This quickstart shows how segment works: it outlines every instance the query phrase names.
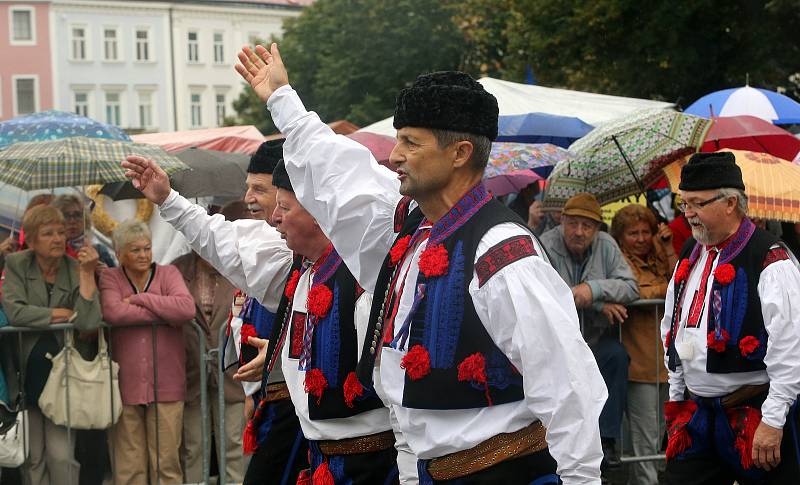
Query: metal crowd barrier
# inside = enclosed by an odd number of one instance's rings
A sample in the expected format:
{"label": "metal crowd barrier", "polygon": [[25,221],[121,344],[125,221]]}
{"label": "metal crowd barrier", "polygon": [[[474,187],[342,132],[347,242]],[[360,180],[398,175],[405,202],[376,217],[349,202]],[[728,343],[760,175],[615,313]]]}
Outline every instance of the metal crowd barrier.
{"label": "metal crowd barrier", "polygon": [[[22,335],[29,333],[66,332],[75,330],[74,324],[53,324],[42,328],[8,326],[0,328],[0,337],[16,335],[18,356],[18,370],[16,376],[6,375],[6,379],[16,378],[19,388],[20,412],[26,408],[25,383],[25,374],[26,362],[22,362]],[[200,375],[200,395],[201,417],[208,417],[208,406],[206,365],[212,358],[212,352],[206,352],[206,339],[202,328],[193,320],[190,324],[198,336]],[[201,419],[201,437],[203,476],[204,483],[210,483],[210,429],[207,419]],[[119,326],[101,325],[100,330],[109,330],[108,347],[109,353],[113,359],[112,340],[109,334],[116,331],[139,327],[151,327],[153,334],[153,361],[157,353],[157,338],[156,327],[164,324],[147,323]],[[75,441],[72,436],[73,429],[68,419],[67,426],[67,432],[68,442],[74,447]],[[157,403],[158,371],[154,364],[154,399]],[[113,469],[114,465],[113,446],[109,446],[109,450],[112,469],[112,484],[114,480]],[[69,377],[66,382],[67,409],[69,409]],[[158,428],[156,424],[156,445],[158,450]],[[72,483],[72,477],[70,473],[68,485],[78,485]],[[114,414],[114,401],[112,397],[111,402],[113,416]],[[160,470],[160,465],[157,458],[156,470]],[[156,407],[156,422],[158,422],[158,412]],[[113,369],[109,366],[109,377]],[[160,482],[156,476],[156,483]],[[25,442],[26,449],[29,444]]]}

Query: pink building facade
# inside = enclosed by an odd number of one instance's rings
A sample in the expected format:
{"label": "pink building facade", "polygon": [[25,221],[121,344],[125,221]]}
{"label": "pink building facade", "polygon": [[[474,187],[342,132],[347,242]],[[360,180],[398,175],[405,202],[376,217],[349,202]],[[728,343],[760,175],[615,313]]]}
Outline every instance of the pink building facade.
{"label": "pink building facade", "polygon": [[51,109],[53,105],[53,84],[51,62],[49,17],[50,1],[12,1],[0,3],[0,121],[24,114]]}

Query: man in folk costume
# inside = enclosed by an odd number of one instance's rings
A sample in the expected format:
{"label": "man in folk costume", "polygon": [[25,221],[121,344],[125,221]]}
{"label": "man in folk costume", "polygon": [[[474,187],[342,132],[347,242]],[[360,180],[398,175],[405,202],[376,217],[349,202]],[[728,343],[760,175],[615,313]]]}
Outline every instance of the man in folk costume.
{"label": "man in folk costume", "polygon": [[[151,161],[138,157],[131,157],[122,164],[146,197],[160,208],[160,215],[186,237],[193,249],[234,285],[249,296],[245,299],[237,297],[231,323],[241,323],[240,330],[230,329],[232,335],[240,334],[243,361],[234,378],[243,381],[248,400],[268,403],[267,417],[258,430],[251,429],[245,437],[245,453],[255,453],[249,464],[244,481],[245,485],[275,484],[280,485],[294,484],[300,472],[308,466],[306,442],[278,364],[264,388],[260,386],[263,358],[253,346],[255,336],[268,339],[274,324],[274,318],[292,262],[292,253],[271,223],[275,205],[276,190],[272,183],[273,171],[282,154],[282,140],[263,143],[251,158],[247,171],[247,192],[244,199],[254,219],[241,219],[230,223],[220,214],[209,216],[204,208],[190,202],[170,188],[168,176]],[[151,167],[148,183],[144,184],[145,167]]]}
{"label": "man in folk costume", "polygon": [[800,298],[800,275],[787,250],[769,233],[756,227],[747,217],[747,199],[741,172],[732,153],[696,153],[682,169],[680,187],[683,210],[692,229],[692,237],[685,244],[666,296],[666,307],[661,329],[669,371],[670,401],[665,404],[668,438],[666,477],[669,483],[683,485],[702,484],[796,484],[800,478],[798,466],[798,416],[796,399],[800,390],[800,314],[796,305]]}
{"label": "man in folk costume", "polygon": [[600,483],[601,448],[597,421],[607,394],[594,359],[581,336],[570,290],[543,257],[541,247],[520,220],[490,196],[480,181],[497,128],[497,101],[470,77],[457,71],[424,75],[399,95],[395,117],[399,140],[390,158],[398,167],[399,176],[379,166],[367,149],[333,133],[314,113],[307,112],[291,86],[275,44],[269,52],[261,46],[243,49],[237,70],[267,105],[278,128],[287,135],[283,154],[299,202],[313,215],[362,286],[376,295],[357,373],[363,384],[379,379],[378,391],[396,416],[402,433],[419,459],[420,483],[558,483],[559,477],[566,484]]}

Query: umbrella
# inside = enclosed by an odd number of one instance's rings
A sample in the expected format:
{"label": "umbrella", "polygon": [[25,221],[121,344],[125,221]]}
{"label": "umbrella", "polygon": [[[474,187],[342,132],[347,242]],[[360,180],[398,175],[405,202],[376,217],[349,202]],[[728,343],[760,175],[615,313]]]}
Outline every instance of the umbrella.
{"label": "umbrella", "polygon": [[711,123],[709,120],[668,110],[646,110],[596,128],[568,148],[573,156],[559,163],[549,177],[543,207],[548,208],[560,208],[571,197],[579,192],[592,192],[602,204],[641,193],[661,176],[661,168],[680,157],[695,152],[705,138]]}
{"label": "umbrella", "polygon": [[497,197],[520,191],[529,185],[544,178],[529,169],[513,171],[484,179],[484,183],[486,187],[493,195]]}
{"label": "umbrella", "polygon": [[118,127],[102,123],[73,113],[53,110],[17,117],[0,123],[0,148],[19,142],[52,140],[70,137],[83,136],[93,138],[100,138],[130,141],[130,137]]}
{"label": "umbrella", "polygon": [[576,117],[562,116],[545,113],[532,112],[532,113],[514,115],[500,116],[498,123],[498,134],[497,141],[529,143],[549,143],[565,148],[591,131],[593,127]]}
{"label": "umbrella", "polygon": [[705,95],[686,108],[685,113],[706,117],[718,116],[722,117],[744,115],[754,116],[776,124],[787,124],[800,123],[800,104],[792,99],[773,91],[745,86],[745,87],[726,89]]}
{"label": "umbrella", "polygon": [[700,151],[707,152],[713,152],[725,148],[768,153],[782,159],[791,160],[800,152],[800,140],[787,131],[757,117],[741,115],[743,116],[721,117],[715,118],[712,126]]}
{"label": "umbrella", "polygon": [[119,162],[129,155],[139,155],[153,159],[168,173],[174,173],[188,168],[184,163],[155,146],[122,141],[94,138],[72,137],[57,140],[33,142],[19,142],[0,151],[0,181],[24,190],[31,190],[73,186],[82,186],[127,180]]}
{"label": "umbrella", "polygon": [[390,155],[397,142],[395,138],[385,135],[367,132],[355,132],[345,136],[354,140],[368,148],[378,162],[383,162],[388,161]]}
{"label": "umbrella", "polygon": [[[735,155],[737,165],[741,168],[745,187],[745,192],[748,197],[749,215],[753,217],[794,222],[800,222],[800,166],[768,154],[755,152],[731,150],[725,149]],[[681,168],[686,162],[685,158],[671,163],[663,170],[674,191],[678,190]]]}
{"label": "umbrella", "polygon": [[[170,177],[172,187],[182,195],[189,198],[214,196],[228,199],[240,199],[246,191],[247,169],[250,157],[244,154],[232,153],[196,148],[190,148],[173,154],[192,170],[177,172]],[[141,192],[133,187],[130,181],[109,183],[104,185],[99,193],[109,197],[113,200],[122,200],[143,198]]]}
{"label": "umbrella", "polygon": [[529,169],[542,177],[547,177],[553,169],[556,164],[567,159],[569,154],[567,150],[558,146],[546,143],[536,144],[505,142],[493,142],[488,163],[484,173],[484,178],[489,178],[515,171]]}

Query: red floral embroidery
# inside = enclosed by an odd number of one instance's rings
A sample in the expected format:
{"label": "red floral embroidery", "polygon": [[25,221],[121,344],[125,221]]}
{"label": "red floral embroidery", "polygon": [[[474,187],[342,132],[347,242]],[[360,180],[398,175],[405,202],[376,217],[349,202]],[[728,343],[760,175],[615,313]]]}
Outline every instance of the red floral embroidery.
{"label": "red floral embroidery", "polygon": [[300,270],[294,270],[290,276],[285,287],[284,295],[289,299],[293,299],[299,281],[300,275]]}
{"label": "red floral embroidery", "polygon": [[325,284],[320,284],[311,288],[308,295],[307,307],[309,313],[317,318],[318,320],[326,317],[332,305],[333,295],[332,291]]}
{"label": "red floral embroidery", "polygon": [[712,350],[716,352],[720,353],[725,351],[726,345],[730,338],[728,332],[722,329],[720,334],[720,338],[718,340],[715,336],[715,332],[713,331],[709,332],[707,336],[707,347]]}
{"label": "red floral embroidery", "polygon": [[449,257],[446,249],[440,244],[436,245],[428,246],[421,255],[419,261],[419,271],[426,277],[436,277],[446,274],[449,266]]}
{"label": "red floral embroidery", "polygon": [[394,266],[398,264],[406,252],[408,248],[411,238],[410,234],[398,240],[389,252],[390,260],[391,265]]}
{"label": "red floral embroidery", "polygon": [[401,361],[400,367],[406,370],[406,372],[410,379],[415,380],[421,379],[430,373],[430,357],[428,351],[421,345],[417,344],[411,348]]}
{"label": "red floral embroidery", "polygon": [[489,405],[492,406],[492,401],[490,396],[485,368],[485,358],[481,353],[477,352],[464,359],[458,366],[458,381],[471,381],[483,385],[486,397]]}
{"label": "red floral embroidery", "polygon": [[745,357],[749,355],[755,351],[760,345],[759,341],[756,337],[752,336],[746,336],[739,341],[739,347],[741,355]]}
{"label": "red floral embroidery", "polygon": [[317,404],[319,404],[321,399],[322,394],[328,386],[327,380],[320,369],[315,368],[307,371],[305,375],[304,388],[307,393],[317,398]]}
{"label": "red floral embroidery", "polygon": [[347,377],[344,383],[343,389],[345,402],[348,407],[353,408],[355,398],[362,396],[364,391],[362,385],[357,378],[354,372],[350,372]]}
{"label": "red floral embroidery", "polygon": [[736,270],[731,264],[727,263],[719,266],[715,269],[714,274],[715,279],[721,284],[726,286],[730,284],[734,279],[736,275]]}
{"label": "red floral embroidery", "polygon": [[679,283],[684,281],[688,277],[689,271],[689,259],[684,258],[680,263],[675,273],[674,280]]}

